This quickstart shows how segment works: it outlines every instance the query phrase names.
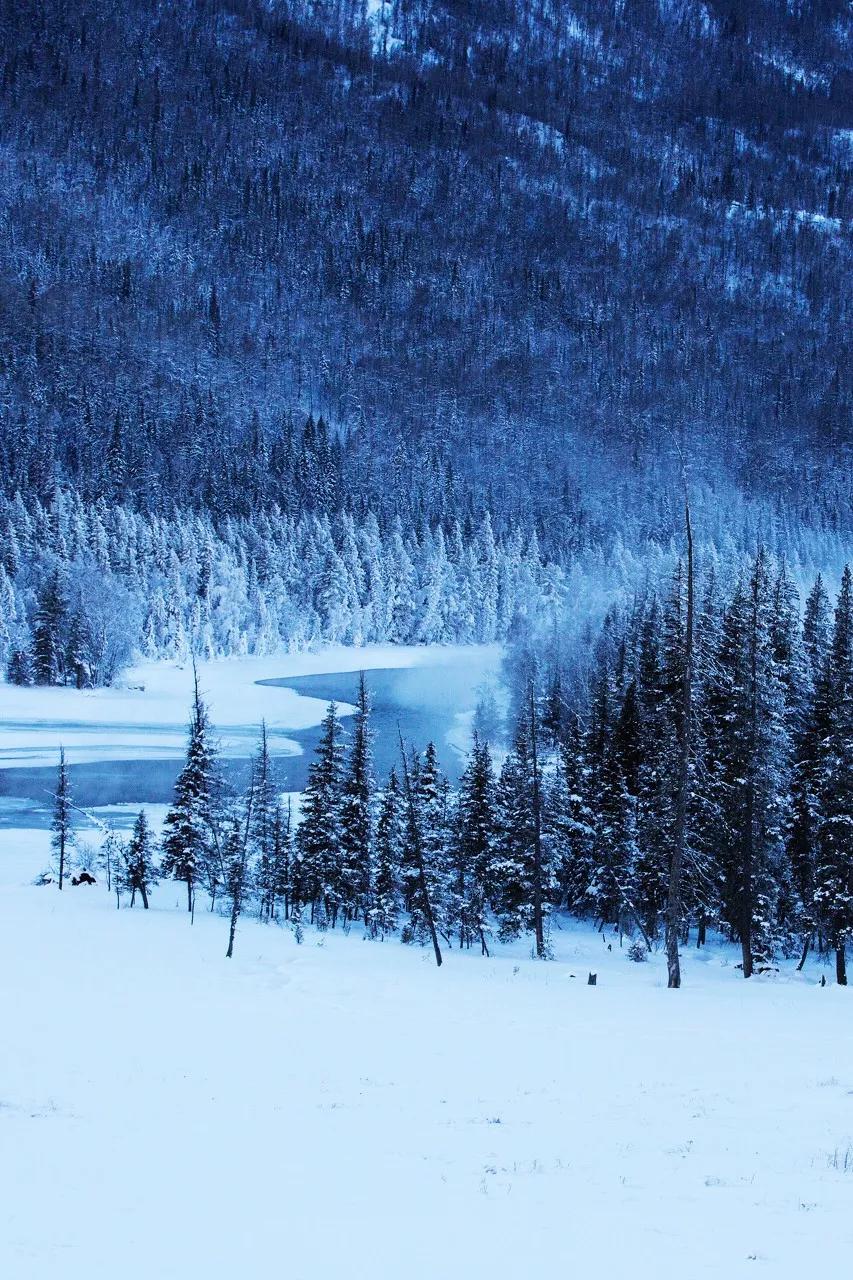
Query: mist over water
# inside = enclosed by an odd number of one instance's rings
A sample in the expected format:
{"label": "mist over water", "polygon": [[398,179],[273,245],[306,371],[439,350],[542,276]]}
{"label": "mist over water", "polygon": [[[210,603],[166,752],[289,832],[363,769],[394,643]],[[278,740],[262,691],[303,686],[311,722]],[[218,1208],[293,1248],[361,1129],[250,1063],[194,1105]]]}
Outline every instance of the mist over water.
{"label": "mist over water", "polygon": [[[442,767],[455,782],[464,767],[464,751],[471,717],[485,685],[495,686],[498,678],[498,657],[472,651],[447,664],[365,671],[365,679],[371,702],[372,747],[375,773],[380,782],[400,757],[399,733],[407,746],[422,750],[430,740],[435,742]],[[117,805],[139,806],[170,803],[182,759],[155,759],[107,760],[69,765],[74,801],[82,810]],[[300,745],[302,754],[273,756],[278,784],[283,792],[303,789],[320,733],[320,725],[294,731],[276,721],[274,688],[286,688],[319,701],[323,707],[334,700],[342,713],[351,711],[357,693],[359,672],[342,672],[264,680],[258,683],[270,686],[270,721]],[[39,766],[0,770],[0,827],[48,826],[56,768]],[[227,783],[239,788],[247,781],[250,756],[221,758],[220,767]],[[342,714],[345,744],[349,736],[350,714]]]}

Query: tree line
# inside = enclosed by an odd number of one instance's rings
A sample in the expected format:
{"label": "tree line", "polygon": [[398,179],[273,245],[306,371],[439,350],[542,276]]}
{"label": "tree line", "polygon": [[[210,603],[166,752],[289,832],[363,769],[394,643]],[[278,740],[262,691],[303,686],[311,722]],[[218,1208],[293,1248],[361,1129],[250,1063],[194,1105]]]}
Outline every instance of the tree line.
{"label": "tree line", "polygon": [[[463,639],[466,625],[448,603],[469,585],[454,546],[457,526],[466,549],[488,513],[498,545],[538,542],[544,566],[666,547],[680,523],[667,508],[673,436],[722,503],[718,547],[731,529],[751,543],[776,535],[792,557],[799,541],[850,537],[850,269],[849,60],[842,0],[721,0],[703,5],[632,0],[503,0],[478,5],[415,0],[388,3],[226,0],[93,4],[88,0],[33,0],[5,11],[0,61],[4,237],[0,238],[0,493],[32,517],[38,534],[0,591],[4,613],[10,584],[22,652],[70,507],[92,511],[92,554],[72,561],[67,591],[85,574],[87,599],[128,617],[132,645],[165,654],[193,641],[224,651],[317,635],[417,635],[402,603],[391,628],[346,550],[360,611],[328,548],[308,559],[318,587],[309,591],[263,524],[284,525],[297,567],[326,519],[340,556],[346,518],[369,539],[373,520],[390,543],[396,520],[423,594],[417,547],[440,529],[459,577],[426,634]],[[64,679],[103,679],[97,645],[88,642]],[[171,545],[140,584],[133,568],[166,529]],[[210,605],[196,592],[188,559],[210,561]],[[536,596],[554,595],[530,554]]]}
{"label": "tree line", "polygon": [[853,578],[846,568],[834,602],[818,577],[801,609],[787,569],[760,549],[749,564],[698,573],[692,588],[686,564],[678,566],[666,591],[645,593],[629,610],[609,615],[593,645],[586,671],[563,663],[550,645],[514,647],[507,662],[511,730],[506,748],[475,737],[460,783],[454,788],[441,770],[433,743],[420,753],[401,744],[400,760],[387,779],[376,780],[372,766],[369,693],[362,675],[351,727],[345,732],[334,703],[328,708],[297,816],[282,804],[263,731],[245,795],[227,796],[217,769],[211,728],[202,699],[196,693],[187,756],[163,830],[159,874],[184,884],[190,913],[200,889],[211,903],[229,903],[234,926],[243,911],[288,924],[299,937],[306,926],[363,930],[366,936],[430,944],[440,962],[443,947],[473,948],[486,956],[494,943],[529,936],[532,953],[545,959],[562,912],[630,937],[638,956],[666,941],[671,985],[679,985],[678,948],[705,945],[711,931],[738,943],[745,978],[796,954],[802,967],[811,948],[834,957],[838,983],[847,984],[846,954],[853,927]]}

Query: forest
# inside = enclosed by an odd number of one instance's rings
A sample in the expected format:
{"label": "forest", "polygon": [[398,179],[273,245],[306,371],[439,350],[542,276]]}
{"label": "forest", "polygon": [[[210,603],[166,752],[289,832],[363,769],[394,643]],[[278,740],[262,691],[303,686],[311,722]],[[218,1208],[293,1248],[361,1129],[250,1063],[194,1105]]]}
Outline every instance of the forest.
{"label": "forest", "polygon": [[[580,0],[576,3],[444,0],[182,0],[105,6],[94,0],[39,0],[2,7],[0,242],[0,646],[15,680],[108,683],[132,653],[240,652],[333,639],[504,639],[528,618],[557,617],[568,634],[676,563],[684,467],[688,468],[699,548],[748,560],[758,545],[787,560],[801,588],[819,569],[837,581],[850,533],[850,42],[842,0]],[[473,616],[484,576],[498,579],[496,620]],[[401,601],[388,601],[390,579],[404,581]]]}
{"label": "forest", "polygon": [[[148,906],[148,893],[158,876],[183,882],[190,914],[198,895],[230,912],[229,957],[241,912],[288,926],[300,942],[305,927],[356,929],[366,937],[432,945],[439,966],[443,947],[475,948],[486,957],[492,944],[529,936],[533,954],[545,960],[562,916],[577,917],[616,931],[638,963],[666,941],[671,985],[680,985],[679,947],[704,944],[712,931],[740,944],[743,977],[772,970],[778,959],[797,955],[802,967],[811,948],[834,958],[837,982],[847,985],[847,949],[853,933],[853,580],[847,568],[834,602],[818,576],[801,610],[786,568],[759,552],[746,573],[721,578],[680,563],[667,586],[608,616],[595,642],[591,674],[582,692],[553,651],[546,656],[517,644],[507,660],[512,698],[505,726],[496,715],[475,717],[473,744],[458,789],[442,774],[433,743],[422,749],[400,741],[399,763],[386,779],[376,779],[371,756],[370,700],[362,675],[353,727],[345,730],[334,703],[328,709],[296,820],[277,782],[264,727],[245,794],[226,786],[216,755],[214,730],[196,684],[186,760],[158,841],[141,811],[129,843],[111,829],[99,855],[109,885]],[[69,776],[62,762],[54,810],[54,841],[62,884],[66,842],[72,842]]]}
{"label": "forest", "polygon": [[266,1277],[433,1280],[449,1269],[470,1280],[627,1272],[633,1280],[843,1277],[853,1256],[853,983],[853,11],[850,0],[0,0],[0,1131],[0,1276],[38,1280]]}

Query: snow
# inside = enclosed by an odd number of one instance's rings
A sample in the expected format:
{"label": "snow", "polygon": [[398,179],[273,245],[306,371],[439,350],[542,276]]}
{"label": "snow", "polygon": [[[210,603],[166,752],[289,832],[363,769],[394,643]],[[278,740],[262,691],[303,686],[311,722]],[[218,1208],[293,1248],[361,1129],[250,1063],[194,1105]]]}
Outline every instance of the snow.
{"label": "snow", "polygon": [[632,965],[614,940],[577,926],[554,933],[555,962],[534,963],[522,943],[487,959],[450,952],[439,971],[426,950],[309,931],[300,947],[287,930],[241,920],[234,961],[225,961],[227,921],[201,911],[191,927],[174,883],[156,888],[151,912],[119,910],[104,889],[35,888],[27,882],[46,860],[46,832],[0,832],[0,978],[4,1018],[0,1057],[0,1274],[19,1280],[264,1276],[426,1280],[450,1271],[472,1277],[624,1273],[635,1280],[769,1276],[776,1280],[847,1271],[853,1245],[850,1156],[853,1145],[853,995],[785,965],[782,973],[744,983],[727,947],[685,954],[685,988],[668,993],[662,956]]}
{"label": "snow", "polygon": [[[70,764],[116,759],[182,758],[186,747],[186,729],[194,684],[191,664],[148,661],[127,671],[119,687],[84,691],[67,688],[24,688],[0,683],[0,767],[55,765],[60,742]],[[320,724],[326,703],[285,688],[260,685],[258,681],[304,675],[442,664],[497,664],[498,646],[373,646],[361,648],[337,646],[315,652],[204,661],[198,664],[199,683],[225,756],[244,756],[253,750],[259,724],[266,717],[273,752],[298,755],[302,747],[286,734]],[[353,709],[344,704],[338,710],[346,715]]]}

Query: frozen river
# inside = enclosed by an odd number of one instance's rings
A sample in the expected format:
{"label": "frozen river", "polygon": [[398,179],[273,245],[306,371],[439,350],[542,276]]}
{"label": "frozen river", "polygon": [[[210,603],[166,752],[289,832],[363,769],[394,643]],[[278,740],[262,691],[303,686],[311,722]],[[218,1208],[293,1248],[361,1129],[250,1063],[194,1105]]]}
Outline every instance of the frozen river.
{"label": "frozen river", "polygon": [[[471,649],[435,654],[438,661],[412,666],[367,668],[364,673],[371,701],[374,767],[380,780],[399,757],[399,731],[407,743],[420,748],[434,740],[442,766],[454,781],[462,768],[474,709],[485,683],[495,686],[499,661],[494,652]],[[264,715],[275,730],[273,741],[277,778],[282,791],[302,790],[320,733],[319,722],[330,700],[341,706],[346,740],[358,683],[357,670],[264,677],[253,681],[253,692],[261,695]],[[163,726],[151,724],[147,743],[145,725],[114,725],[102,735],[117,742],[104,748],[110,758],[86,759],[75,764],[73,752],[69,754],[74,801],[83,808],[168,803],[182,761],[178,750],[158,757],[157,744],[163,738]],[[9,761],[0,772],[0,827],[43,826],[49,821],[49,802],[55,785],[56,767],[44,763],[44,748],[38,748],[32,764]],[[257,731],[256,725],[230,724],[221,765],[228,779],[238,784],[245,778]],[[60,743],[79,734],[80,724],[69,717],[42,724],[42,737],[52,736],[57,752]],[[135,732],[133,758],[121,758],[121,736],[132,727]],[[89,726],[93,745],[100,741],[97,723]],[[289,690],[289,701],[280,695]]]}

